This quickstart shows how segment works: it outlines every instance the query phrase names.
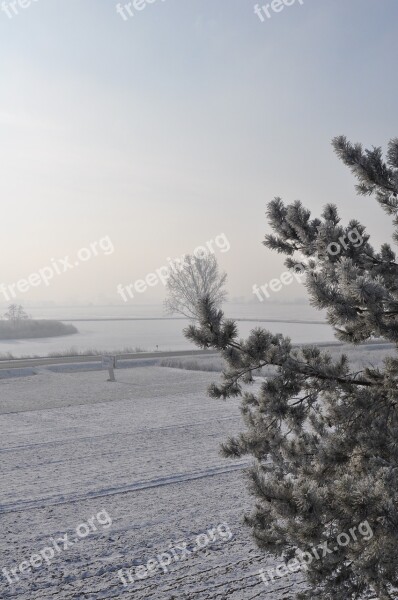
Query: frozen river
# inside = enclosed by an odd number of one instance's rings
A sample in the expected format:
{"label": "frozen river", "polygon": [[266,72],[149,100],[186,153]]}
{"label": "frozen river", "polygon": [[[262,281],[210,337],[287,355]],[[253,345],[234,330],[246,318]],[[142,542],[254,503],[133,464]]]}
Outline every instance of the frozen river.
{"label": "frozen river", "polygon": [[[184,338],[183,330],[189,322],[183,319],[166,319],[160,307],[144,307],[126,310],[126,307],[103,307],[27,309],[33,318],[56,318],[75,325],[80,333],[71,336],[26,340],[14,340],[0,341],[0,353],[11,352],[14,356],[33,355],[45,356],[53,352],[61,352],[72,347],[80,352],[89,349],[104,350],[121,350],[126,347],[139,347],[149,352],[158,349],[162,351],[193,349],[193,345]],[[246,337],[252,328],[260,326],[274,332],[290,336],[294,343],[329,342],[334,340],[332,329],[327,325],[321,323],[323,315],[304,305],[291,306],[285,305],[265,308],[261,306],[247,304],[227,306],[226,315],[243,320],[239,320],[239,330],[242,337]]]}

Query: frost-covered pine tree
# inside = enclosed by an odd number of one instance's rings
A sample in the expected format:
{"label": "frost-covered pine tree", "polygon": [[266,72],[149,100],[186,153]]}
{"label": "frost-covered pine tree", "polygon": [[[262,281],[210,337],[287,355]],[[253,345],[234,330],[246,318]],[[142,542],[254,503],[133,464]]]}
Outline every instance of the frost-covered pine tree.
{"label": "frost-covered pine tree", "polygon": [[[296,598],[335,600],[374,598],[390,600],[398,595],[398,532],[398,358],[388,358],[381,369],[370,367],[356,373],[345,355],[336,360],[317,347],[293,348],[290,339],[256,328],[246,340],[239,339],[235,322],[225,318],[221,309],[208,299],[203,299],[199,321],[186,328],[185,335],[200,347],[220,350],[228,366],[219,385],[212,385],[209,391],[214,398],[241,396],[245,432],[223,444],[223,453],[229,457],[251,456],[254,460],[249,476],[250,488],[256,500],[254,511],[246,519],[260,548],[288,562],[298,550],[306,551],[316,546],[330,547],[339,535],[367,520],[374,535],[366,541],[359,536],[334,552],[319,552],[319,560],[313,560],[307,571],[308,591],[296,594]],[[342,226],[335,206],[326,205],[320,218],[313,219],[299,201],[287,206],[277,197],[269,204],[267,214],[274,233],[265,237],[265,247],[287,255],[286,266],[293,268],[298,251],[306,266],[306,285],[313,306],[327,310],[327,319],[334,328],[338,339],[355,344],[377,337],[398,345],[398,265],[392,248],[386,242],[378,252],[371,246],[364,226],[356,220]],[[398,243],[398,139],[390,141],[386,162],[379,148],[364,151],[360,145],[351,145],[343,136],[333,140],[334,149],[358,180],[357,191],[363,195],[372,195],[392,218],[394,243]],[[266,365],[274,366],[275,375],[267,379],[255,394],[242,384],[251,384],[255,371]],[[336,243],[342,249],[336,254]]]}

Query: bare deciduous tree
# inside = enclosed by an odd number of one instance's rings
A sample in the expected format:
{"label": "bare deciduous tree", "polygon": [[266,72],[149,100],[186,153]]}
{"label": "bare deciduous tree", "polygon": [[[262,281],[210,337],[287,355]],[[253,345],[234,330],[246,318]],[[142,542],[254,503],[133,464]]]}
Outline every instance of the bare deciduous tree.
{"label": "bare deciduous tree", "polygon": [[191,255],[186,255],[183,263],[172,268],[167,284],[168,296],[165,302],[165,308],[169,314],[177,313],[185,316],[190,319],[196,320],[200,314],[200,308],[204,299],[207,298],[211,301],[213,306],[220,307],[223,301],[225,301],[227,294],[224,287],[227,277],[226,273],[221,273],[216,258],[213,254],[208,253],[201,258]]}
{"label": "bare deciduous tree", "polygon": [[21,305],[11,304],[8,308],[7,314],[5,312],[4,318],[12,322],[15,328],[21,321],[29,319],[29,317]]}

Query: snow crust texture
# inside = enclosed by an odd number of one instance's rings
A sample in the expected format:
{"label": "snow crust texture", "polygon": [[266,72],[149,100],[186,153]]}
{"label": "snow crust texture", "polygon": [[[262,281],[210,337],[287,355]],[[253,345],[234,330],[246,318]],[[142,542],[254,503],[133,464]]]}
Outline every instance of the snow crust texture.
{"label": "snow crust texture", "polygon": [[[226,403],[208,399],[205,392],[207,385],[215,379],[216,374],[155,367],[139,367],[117,372],[117,384],[107,383],[105,372],[56,373],[43,369],[36,376],[0,380],[0,457],[2,478],[0,504],[1,535],[0,548],[0,570],[16,567],[67,533],[72,545],[56,553],[50,563],[10,578],[15,582],[10,584],[3,571],[0,575],[0,598],[21,600],[124,599],[239,600],[292,598],[300,586],[301,574],[292,575],[266,587],[258,575],[259,568],[272,568],[276,562],[258,551],[242,523],[244,513],[250,511],[253,501],[245,490],[245,461],[227,461],[219,455],[219,444],[242,429],[238,400]],[[171,563],[165,572],[159,568],[152,576],[139,580],[134,570],[179,543],[192,550],[196,537],[225,523],[232,534],[231,540],[219,535],[205,547]],[[113,522],[110,527],[99,525],[82,540],[76,534],[76,527],[105,510]],[[135,580],[126,587],[117,573],[121,570],[126,575],[129,569]]]}

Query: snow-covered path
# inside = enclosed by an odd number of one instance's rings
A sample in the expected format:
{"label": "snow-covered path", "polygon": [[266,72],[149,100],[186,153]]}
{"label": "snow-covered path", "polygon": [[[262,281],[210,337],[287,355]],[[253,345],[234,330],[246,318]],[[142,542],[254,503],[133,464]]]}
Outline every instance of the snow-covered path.
{"label": "snow-covered path", "polygon": [[[184,371],[158,367],[138,367],[117,372],[118,383],[105,383],[105,372],[71,373],[52,373],[43,369],[37,376],[1,381],[0,458],[2,475],[0,516],[2,527],[0,570],[6,567],[12,585],[3,574],[0,578],[0,598],[17,598],[22,600],[135,598],[139,599],[214,599],[291,598],[296,587],[294,574],[266,588],[256,574],[261,567],[270,568],[275,562],[261,556],[250,538],[250,533],[241,523],[244,512],[249,510],[253,501],[246,492],[244,482],[245,461],[231,462],[219,456],[220,442],[241,429],[238,401],[225,403],[209,399],[204,392],[216,374]],[[160,554],[185,545],[191,551],[171,561],[164,573],[160,567],[150,576],[124,586],[117,573],[147,562]],[[49,563],[13,577],[10,570],[52,544],[51,539],[58,539],[66,534],[73,544],[56,552]],[[113,524],[99,525],[83,539],[76,537],[76,527],[105,510]],[[213,530],[213,539],[200,550],[192,551],[198,536]]]}

